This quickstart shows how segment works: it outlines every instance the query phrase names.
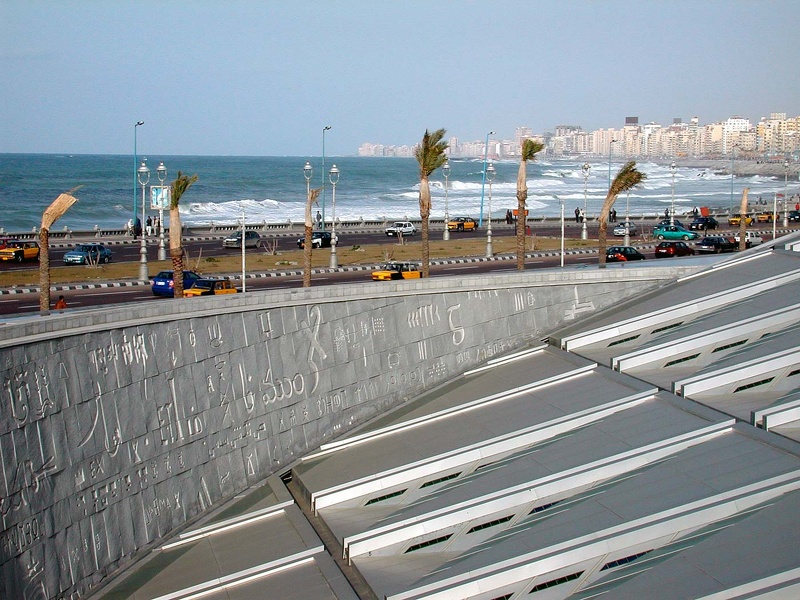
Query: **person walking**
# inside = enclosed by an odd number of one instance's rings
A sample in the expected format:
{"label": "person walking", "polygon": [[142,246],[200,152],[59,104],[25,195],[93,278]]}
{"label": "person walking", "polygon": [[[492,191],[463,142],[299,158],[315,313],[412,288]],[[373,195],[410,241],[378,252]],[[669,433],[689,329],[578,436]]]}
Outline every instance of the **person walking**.
{"label": "person walking", "polygon": [[62,311],[66,309],[67,308],[67,304],[63,295],[59,295],[58,299],[54,307],[55,310],[59,310]]}
{"label": "person walking", "polygon": [[152,217],[148,215],[146,222],[146,232],[148,236],[152,235],[153,224]]}
{"label": "person walking", "polygon": [[574,212],[575,214],[575,222],[579,224],[580,220],[581,209],[578,207],[577,206]]}

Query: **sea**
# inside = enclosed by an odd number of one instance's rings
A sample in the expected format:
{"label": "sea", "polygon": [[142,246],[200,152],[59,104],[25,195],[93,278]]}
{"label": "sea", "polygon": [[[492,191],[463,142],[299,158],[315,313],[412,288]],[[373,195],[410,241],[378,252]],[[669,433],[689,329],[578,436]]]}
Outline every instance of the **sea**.
{"label": "sea", "polygon": [[[399,220],[418,218],[419,169],[415,158],[332,156],[322,157],[166,156],[137,156],[137,163],[145,160],[151,172],[150,184],[160,185],[155,170],[162,161],[167,170],[166,183],[173,181],[179,172],[200,178],[184,195],[180,207],[182,221],[188,225],[235,224],[244,217],[246,223],[302,222],[307,186],[324,189],[315,208],[329,220]],[[5,233],[28,232],[40,226],[43,212],[60,193],[72,190],[78,200],[52,228],[78,231],[121,228],[135,215],[141,218],[142,187],[134,179],[134,156],[126,155],[0,154],[0,227]],[[648,177],[642,185],[619,197],[615,207],[618,215],[651,216],[663,214],[674,200],[676,216],[704,206],[726,211],[740,203],[742,188],[750,188],[749,197],[772,201],[773,193],[783,193],[783,179],[765,176],[735,177],[702,168],[679,168],[673,176],[668,166],[645,161],[636,165]],[[586,205],[589,218],[599,213],[610,181],[622,164],[619,160],[589,162],[592,167],[586,180],[582,170],[583,158],[529,161],[527,171],[529,217],[559,217],[563,206],[567,218],[574,218],[575,209]],[[483,185],[483,159],[453,159],[446,182],[440,169],[431,176],[432,218],[444,218],[446,204],[450,216],[487,217],[490,208],[493,216],[502,218],[509,209],[516,208],[516,181],[518,161],[495,160],[496,179]],[[329,169],[335,164],[340,174],[335,189],[329,179]],[[150,189],[145,189],[146,215],[157,215],[150,207]],[[306,161],[313,167],[310,182],[304,176]],[[163,215],[168,226],[168,209]]]}

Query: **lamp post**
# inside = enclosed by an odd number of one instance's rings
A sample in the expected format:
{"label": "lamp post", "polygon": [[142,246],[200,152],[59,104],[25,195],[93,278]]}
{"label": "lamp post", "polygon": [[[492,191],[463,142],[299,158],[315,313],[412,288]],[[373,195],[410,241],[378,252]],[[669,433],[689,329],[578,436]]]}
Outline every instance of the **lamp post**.
{"label": "lamp post", "polygon": [[489,184],[488,218],[487,233],[486,256],[487,258],[493,256],[492,241],[492,206],[491,202],[492,198],[492,182],[496,174],[496,170],[492,163],[489,163],[484,175]]}
{"label": "lamp post", "polygon": [[581,240],[588,240],[588,235],[586,219],[585,217],[587,209],[587,186],[588,178],[591,167],[586,161],[582,167],[583,174],[584,178],[584,209],[583,214],[582,223]]}
{"label": "lamp post", "polygon": [[337,243],[335,228],[336,221],[335,204],[335,195],[336,185],[339,180],[340,172],[334,163],[329,172],[329,179],[332,186],[332,225],[331,248],[330,261],[329,266],[333,269],[338,267],[338,263],[336,251]]}
{"label": "lamp post", "polygon": [[[784,195],[784,200],[783,205],[784,209],[783,226],[784,228],[788,227],[788,205],[789,201],[788,192],[788,176],[789,164],[788,160],[785,160],[784,163],[785,178]],[[777,214],[773,214],[773,220],[777,219]]]}
{"label": "lamp post", "polygon": [[488,155],[488,144],[489,136],[494,134],[494,131],[491,131],[486,134],[485,144],[485,148],[483,164],[482,188],[481,193],[481,201],[480,210],[479,227],[482,226],[483,214],[484,192],[486,180],[487,159]]}
{"label": "lamp post", "polygon": [[136,121],[134,128],[134,166],[133,189],[133,202],[132,223],[135,222],[137,211],[137,170],[138,166],[137,147],[137,136],[138,126],[144,125],[144,121]]}
{"label": "lamp post", "polygon": [[731,183],[730,196],[729,213],[729,217],[733,215],[733,204],[734,182],[734,168],[735,150],[739,145],[734,144],[731,149]]}
{"label": "lamp post", "polygon": [[445,179],[445,224],[443,236],[443,240],[447,242],[450,238],[449,233],[449,222],[448,199],[448,182],[451,169],[448,161],[443,165],[441,169]]}
{"label": "lamp post", "polygon": [[[307,182],[307,193],[306,202],[308,202],[308,198],[310,194],[310,181],[313,173],[313,169],[308,160],[303,169],[303,173],[305,178]],[[313,220],[312,221],[312,229],[313,227]],[[313,219],[313,214],[311,218]]]}
{"label": "lamp post", "polygon": [[[159,261],[166,260],[166,253],[163,220],[163,205],[159,203],[159,235],[158,258]],[[163,187],[167,177],[167,170],[163,162],[160,163],[156,170],[160,185]]]}
{"label": "lamp post", "polygon": [[773,224],[772,239],[775,240],[776,238],[776,234],[777,220],[776,216],[777,212],[777,193],[774,193],[773,206],[773,213],[772,226]]}
{"label": "lamp post", "polygon": [[331,126],[325,126],[322,131],[322,169],[321,173],[322,183],[322,190],[321,194],[322,198],[322,224],[321,228],[324,232],[325,228],[325,160],[325,132],[331,129]]}
{"label": "lamp post", "polygon": [[560,265],[562,269],[564,267],[565,245],[565,218],[564,201],[557,195],[553,195],[554,198],[557,199],[560,204],[561,214],[561,250]]}
{"label": "lamp post", "polygon": [[[147,260],[146,236],[144,230],[141,237],[140,254],[139,281],[144,282],[149,281],[149,277]],[[137,176],[138,181],[142,188],[142,223],[144,223],[145,211],[145,188],[150,179],[150,171],[145,162],[143,161],[138,169]]]}
{"label": "lamp post", "polygon": [[626,190],[626,211],[624,227],[625,227],[624,242],[625,247],[630,245],[630,231],[629,208],[629,190]]}
{"label": "lamp post", "polygon": [[242,280],[242,293],[246,293],[246,222],[244,208],[242,208],[241,221],[241,258]]}
{"label": "lamp post", "polygon": [[672,175],[672,195],[671,199],[670,220],[670,225],[674,225],[675,203],[675,177],[677,169],[677,164],[673,161],[670,166],[670,170]]}
{"label": "lamp post", "polygon": [[608,171],[608,186],[610,190],[611,182],[611,158],[612,154],[613,144],[617,142],[619,140],[613,139],[612,139],[609,144],[609,148]]}

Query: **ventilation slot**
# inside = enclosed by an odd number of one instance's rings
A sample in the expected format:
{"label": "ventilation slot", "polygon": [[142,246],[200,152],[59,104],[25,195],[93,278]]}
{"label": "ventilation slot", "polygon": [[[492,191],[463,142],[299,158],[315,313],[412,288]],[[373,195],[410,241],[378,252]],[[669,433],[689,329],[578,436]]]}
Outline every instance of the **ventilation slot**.
{"label": "ventilation slot", "polygon": [[424,483],[419,487],[423,488],[457,478],[461,473],[460,472],[445,476]]}
{"label": "ventilation slot", "polygon": [[681,326],[684,322],[679,322],[673,324],[657,328],[651,331],[651,335],[668,330]]}
{"label": "ventilation slot", "polygon": [[559,503],[560,501],[561,500],[557,501],[538,506],[531,510],[528,514],[533,514],[538,513],[547,509]]}
{"label": "ventilation slot", "polygon": [[501,518],[472,527],[471,529],[466,532],[469,534],[501,524],[510,521],[514,516],[513,514]]}
{"label": "ventilation slot", "polygon": [[407,489],[397,491],[379,497],[373,498],[366,502],[365,506],[367,506],[387,500],[401,495],[407,491]]}
{"label": "ventilation slot", "polygon": [[600,569],[601,571],[614,568],[618,566],[626,564],[632,562],[645,555],[653,551],[652,549],[629,556],[612,561],[607,563]]}
{"label": "ventilation slot", "polygon": [[623,344],[630,341],[634,340],[640,337],[640,334],[636,334],[638,335],[627,337],[629,338],[625,338],[618,340],[609,343],[607,347],[611,347],[617,345]]}
{"label": "ventilation slot", "polygon": [[795,369],[787,375],[787,377],[796,376],[794,375],[800,374],[800,369]]}
{"label": "ventilation slot", "polygon": [[665,364],[664,367],[667,367],[686,362],[693,360],[700,356],[700,353],[687,356],[670,361]]}
{"label": "ventilation slot", "polygon": [[735,389],[733,393],[737,393],[741,391],[767,384],[773,381],[774,377],[769,378],[747,384],[740,386]]}
{"label": "ventilation slot", "polygon": [[746,339],[738,341],[715,348],[712,352],[713,353],[719,352],[731,348],[741,345],[745,344],[748,340]]}
{"label": "ventilation slot", "polygon": [[579,578],[583,573],[583,571],[575,573],[563,577],[539,584],[535,586],[530,590],[529,594],[544,590]]}
{"label": "ventilation slot", "polygon": [[409,547],[404,553],[409,553],[434,545],[445,542],[452,537],[452,533],[447,535],[416,544]]}

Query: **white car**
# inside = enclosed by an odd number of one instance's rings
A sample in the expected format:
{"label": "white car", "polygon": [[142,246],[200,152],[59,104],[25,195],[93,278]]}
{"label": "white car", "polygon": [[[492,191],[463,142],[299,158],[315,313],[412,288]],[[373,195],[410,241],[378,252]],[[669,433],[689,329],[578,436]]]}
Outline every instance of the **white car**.
{"label": "white car", "polygon": [[[745,243],[747,248],[764,243],[763,242],[763,238],[756,233],[749,231],[745,231]],[[737,244],[740,242],[740,237],[738,234],[734,237]]]}
{"label": "white car", "polygon": [[392,226],[387,227],[385,230],[385,234],[388,236],[397,236],[404,235],[402,236],[413,235],[416,233],[416,229],[413,223],[407,221],[403,222],[394,222]]}
{"label": "white car", "polygon": [[635,223],[631,222],[623,222],[615,226],[613,230],[613,235],[618,236],[625,236],[627,231],[627,235],[637,235],[638,231]]}

